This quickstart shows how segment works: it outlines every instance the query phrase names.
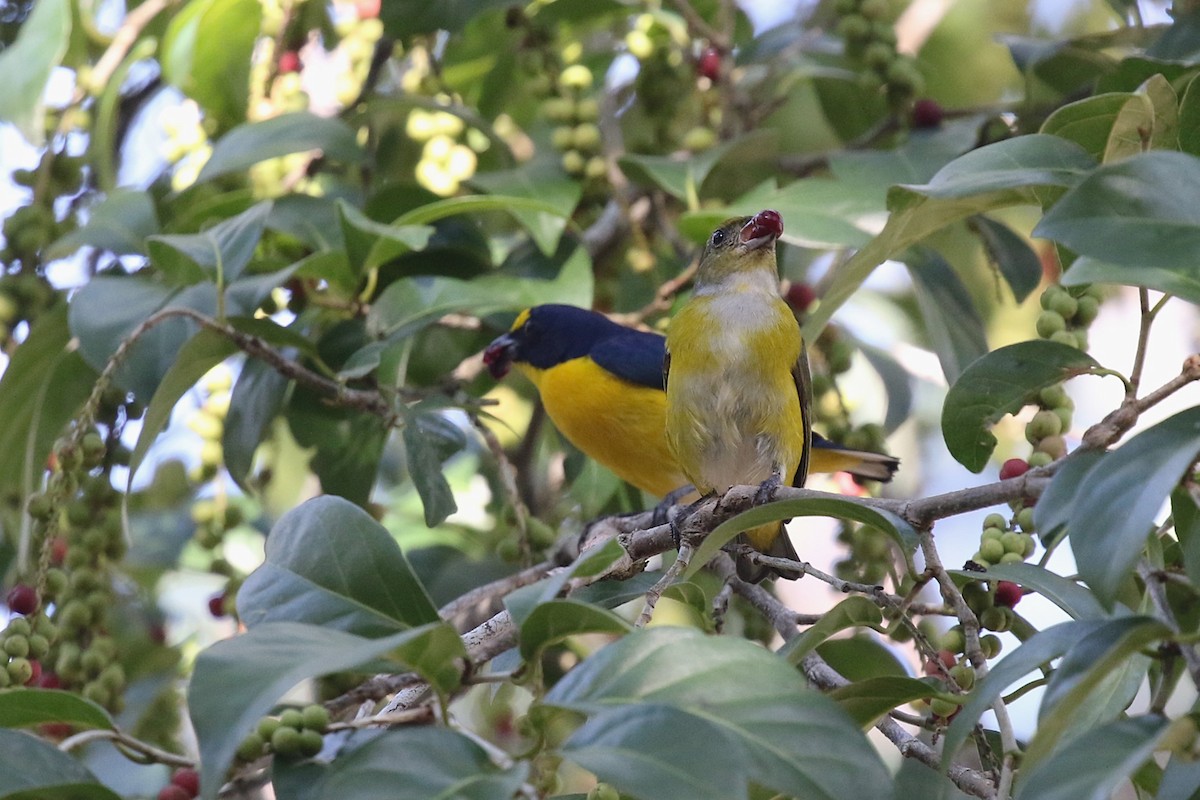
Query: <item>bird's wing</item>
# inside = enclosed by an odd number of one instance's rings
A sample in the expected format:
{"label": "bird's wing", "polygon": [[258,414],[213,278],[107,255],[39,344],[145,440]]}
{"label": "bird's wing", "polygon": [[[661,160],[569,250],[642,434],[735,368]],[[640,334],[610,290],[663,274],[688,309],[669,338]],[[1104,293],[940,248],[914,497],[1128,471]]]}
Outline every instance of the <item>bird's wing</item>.
{"label": "bird's wing", "polygon": [[793,366],[792,373],[797,392],[797,396],[800,407],[804,431],[804,444],[802,456],[792,482],[794,486],[800,487],[804,485],[808,473],[812,441],[812,419],[811,415],[812,395],[810,372],[806,346],[802,343],[799,357]]}
{"label": "bird's wing", "polygon": [[664,372],[665,346],[665,337],[651,333],[636,331],[630,331],[598,341],[591,349],[589,354],[593,361],[610,373],[632,383],[661,391],[665,388]]}

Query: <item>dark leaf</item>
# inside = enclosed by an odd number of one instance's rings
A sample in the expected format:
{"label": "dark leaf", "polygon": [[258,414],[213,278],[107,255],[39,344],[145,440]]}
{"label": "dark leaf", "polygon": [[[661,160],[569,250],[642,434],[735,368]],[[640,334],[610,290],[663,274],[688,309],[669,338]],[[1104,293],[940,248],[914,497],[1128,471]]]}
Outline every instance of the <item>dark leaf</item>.
{"label": "dark leaf", "polygon": [[403,437],[409,475],[422,501],[426,524],[430,527],[436,527],[458,509],[451,489],[442,471],[442,463],[451,455],[465,446],[465,437],[460,429],[436,412],[424,412],[409,418],[403,430]]}
{"label": "dark leaf", "polygon": [[235,127],[217,141],[209,158],[197,177],[198,183],[227,174],[242,171],[261,161],[299,152],[318,151],[325,158],[345,163],[359,163],[365,155],[357,142],[353,130],[338,118],[322,117],[307,111],[298,111]]}
{"label": "dark leaf", "polygon": [[869,727],[880,717],[901,705],[923,698],[929,698],[943,692],[939,681],[932,679],[919,680],[907,677],[887,676],[858,681],[833,690],[830,695],[862,727]]}
{"label": "dark leaf", "polygon": [[250,358],[244,363],[235,383],[222,435],[222,448],[225,466],[230,476],[246,491],[246,481],[252,468],[254,454],[272,422],[282,409],[289,380],[264,362]]}
{"label": "dark leaf", "polygon": [[545,648],[571,636],[583,633],[602,633],[622,635],[632,629],[629,623],[612,612],[574,599],[561,599],[539,603],[528,615],[520,627],[520,648],[522,656],[528,662],[535,661]]}
{"label": "dark leaf", "polygon": [[779,650],[779,655],[787,659],[793,665],[799,664],[803,657],[833,635],[849,628],[860,627],[878,627],[882,622],[882,613],[876,604],[863,596],[852,596],[843,600],[822,615],[821,619]]}
{"label": "dark leaf", "polygon": [[948,382],[954,384],[966,367],[988,352],[988,348],[983,323],[967,290],[948,262],[932,250],[921,248],[906,259],[919,307],[929,336]]}
{"label": "dark leaf", "polygon": [[118,795],[98,782],[97,778],[75,758],[43,740],[19,731],[0,729],[0,800],[32,800],[120,800]]}
{"label": "dark leaf", "polygon": [[1149,715],[1118,720],[1083,734],[1066,744],[1052,756],[1023,770],[1019,788],[1015,795],[1016,800],[1106,800],[1146,761],[1151,758],[1162,735],[1169,725],[1169,720],[1163,716]]}
{"label": "dark leaf", "polygon": [[1060,466],[1034,508],[1034,519],[1036,528],[1044,545],[1049,548],[1061,540],[1066,533],[1066,528],[1075,507],[1076,498],[1086,476],[1097,463],[1107,455],[1103,452],[1092,449],[1079,449],[1072,453]]}
{"label": "dark leaf", "polygon": [[44,254],[47,259],[55,259],[67,257],[81,247],[89,246],[118,255],[145,255],[145,239],[159,232],[159,224],[153,200],[146,192],[129,189],[118,189],[89,209],[89,214],[86,223],[55,241]]}
{"label": "dark leaf", "polygon": [[14,688],[0,694],[0,727],[9,728],[26,727],[46,722],[58,722],[69,723],[78,727],[112,729],[113,721],[106,710],[76,694],[59,690],[27,688]]}

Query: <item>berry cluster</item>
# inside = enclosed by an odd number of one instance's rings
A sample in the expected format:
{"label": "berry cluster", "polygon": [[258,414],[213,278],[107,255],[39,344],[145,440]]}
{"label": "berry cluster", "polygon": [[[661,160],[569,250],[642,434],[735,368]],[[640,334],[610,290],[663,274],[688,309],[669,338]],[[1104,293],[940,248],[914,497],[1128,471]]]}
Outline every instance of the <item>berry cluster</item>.
{"label": "berry cluster", "polygon": [[[1018,504],[1013,504],[1022,506],[1017,509],[1011,521],[998,513],[989,514],[984,520],[979,549],[970,559],[985,568],[996,564],[1021,563],[1032,555],[1036,548],[1034,537],[1033,508]],[[1026,462],[1020,461],[1024,468],[1028,469]]]}
{"label": "berry cluster", "polygon": [[843,580],[874,585],[881,584],[893,567],[892,549],[889,537],[885,533],[874,527],[843,521],[838,536],[838,541],[849,546],[849,556],[835,563],[835,575]]}
{"label": "berry cluster", "polygon": [[889,17],[891,13],[889,0],[837,0],[835,8],[839,15],[836,32],[844,40],[846,53],[851,60],[864,68],[860,75],[860,83],[869,91],[884,90],[889,106],[896,112],[909,107],[915,97],[923,92],[924,80],[913,59],[897,52],[894,26]]}
{"label": "berry cluster", "polygon": [[601,184],[606,180],[607,168],[603,155],[601,132],[596,123],[599,116],[599,101],[592,93],[594,78],[590,69],[582,64],[573,64],[563,69],[556,82],[557,93],[543,101],[542,112],[547,119],[557,124],[552,134],[552,146],[562,153],[561,166],[571,176],[583,179],[592,184]]}
{"label": "berry cluster", "polygon": [[406,133],[412,140],[423,143],[421,158],[417,165],[415,174],[418,182],[428,190],[441,196],[449,196],[457,191],[461,182],[474,176],[477,165],[476,150],[458,140],[464,135],[465,126],[461,118],[447,112],[415,109],[409,113],[406,125]]}
{"label": "berry cluster", "polygon": [[300,709],[287,709],[278,717],[264,717],[258,724],[255,731],[248,735],[239,745],[236,754],[240,762],[249,763],[268,753],[287,759],[309,758],[318,754],[323,746],[323,733],[328,729],[330,722],[329,712],[322,706],[313,704]]}
{"label": "berry cluster", "polygon": [[1099,287],[1092,285],[1067,287],[1051,283],[1040,296],[1040,303],[1043,310],[1037,319],[1036,328],[1039,337],[1074,347],[1086,351],[1088,347],[1087,329],[1097,317],[1103,296]]}

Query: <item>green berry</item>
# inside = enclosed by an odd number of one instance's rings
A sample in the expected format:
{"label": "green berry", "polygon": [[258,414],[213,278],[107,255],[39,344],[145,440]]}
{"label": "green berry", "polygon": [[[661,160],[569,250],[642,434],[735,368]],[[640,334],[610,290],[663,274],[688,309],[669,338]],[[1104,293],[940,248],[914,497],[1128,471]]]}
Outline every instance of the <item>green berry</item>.
{"label": "green berry", "polygon": [[1100,302],[1097,298],[1087,295],[1078,298],[1078,305],[1075,318],[1076,323],[1082,326],[1089,326],[1095,320],[1098,315],[1100,306]]}
{"label": "green berry", "polygon": [[561,159],[561,165],[563,170],[569,175],[574,176],[578,176],[582,174],[586,166],[586,161],[583,154],[575,150],[568,150],[563,155]]}
{"label": "green berry", "polygon": [[1047,437],[1037,443],[1035,450],[1045,453],[1051,456],[1054,461],[1066,455],[1066,443],[1064,438],[1060,435]]}
{"label": "green berry", "polygon": [[319,731],[306,729],[300,732],[299,749],[299,753],[301,757],[308,758],[315,756],[320,753],[323,747],[323,737]]}
{"label": "green berry", "polygon": [[940,698],[936,697],[931,699],[930,704],[930,710],[933,715],[944,719],[948,718],[957,712],[960,707],[958,703]]}
{"label": "green berry", "polygon": [[1055,299],[1062,295],[1068,294],[1067,290],[1059,284],[1050,284],[1039,297],[1039,302],[1042,308],[1046,310],[1052,309]]}
{"label": "green berry", "polygon": [[126,680],[125,671],[119,663],[114,662],[105,667],[98,677],[98,681],[104,686],[114,692],[118,691],[124,687]]}
{"label": "green berry", "polygon": [[252,762],[261,756],[265,742],[262,736],[256,732],[250,734],[239,744],[236,755],[239,760],[245,762]]}
{"label": "green berry", "polygon": [[868,45],[862,54],[862,61],[871,68],[886,74],[887,68],[896,57],[896,52],[893,47],[883,42],[876,41]]}
{"label": "green berry", "polygon": [[1017,553],[1006,552],[999,561],[1000,564],[1020,563],[1024,561],[1024,555]]}
{"label": "green berry", "polygon": [[271,749],[279,756],[285,758],[293,758],[300,755],[301,747],[301,735],[298,729],[288,726],[280,726],[273,734],[271,738]]}
{"label": "green berry", "polygon": [[86,684],[82,691],[82,696],[86,699],[101,706],[107,706],[112,700],[112,692],[105,686],[97,681],[93,681]]}
{"label": "green berry", "polygon": [[585,153],[595,152],[599,149],[601,142],[601,133],[597,125],[593,123],[585,123],[577,126],[573,129],[572,140],[575,148]]}
{"label": "green berry", "polygon": [[949,673],[959,687],[964,690],[969,690],[974,686],[976,675],[973,667],[965,661],[961,661],[950,669]]}
{"label": "green berry", "polygon": [[584,177],[590,180],[600,180],[606,177],[608,172],[608,166],[603,156],[598,155],[594,155],[587,160],[584,169]]}
{"label": "green berry", "polygon": [[330,723],[330,715],[328,710],[324,706],[314,704],[305,707],[302,711],[302,728],[318,731],[324,731]]}
{"label": "green berry", "polygon": [[33,672],[33,667],[31,663],[27,658],[21,657],[15,657],[10,660],[7,665],[7,673],[13,684],[20,686],[24,685],[32,678]]}
{"label": "green berry", "polygon": [[590,88],[593,82],[593,76],[591,70],[585,66],[579,64],[575,64],[568,67],[563,70],[558,79],[561,88],[571,90],[584,90]]}
{"label": "green berry", "polygon": [[556,150],[563,151],[569,150],[572,146],[574,139],[574,129],[569,126],[564,125],[555,128],[551,136],[551,141],[552,145]]}
{"label": "green berry", "polygon": [[596,784],[587,794],[586,800],[620,800],[620,794],[617,789],[609,784],[601,782]]}
{"label": "green berry", "polygon": [[1069,321],[1076,315],[1078,308],[1078,301],[1068,293],[1056,293],[1050,301],[1050,309],[1061,315],[1064,319]]}
{"label": "green berry", "polygon": [[1011,531],[1003,535],[1000,542],[1005,553],[1016,553],[1022,555],[1024,554],[1025,546],[1021,534],[1014,531]]}
{"label": "green berry", "polygon": [[1027,460],[1031,468],[1033,468],[1045,466],[1053,462],[1054,458],[1047,453],[1035,451],[1035,452],[1031,454]]}
{"label": "green berry", "polygon": [[598,120],[599,116],[599,102],[593,97],[579,99],[574,106],[574,118],[580,122],[594,122]]}
{"label": "green berry", "polygon": [[1066,321],[1062,315],[1053,310],[1047,310],[1042,312],[1037,319],[1036,324],[1036,330],[1039,337],[1046,339],[1050,339],[1056,334],[1065,330],[1066,326]]}
{"label": "green berry", "polygon": [[981,541],[994,540],[999,541],[1003,535],[1007,532],[1007,526],[1003,527],[989,527],[984,529],[981,535]]}
{"label": "green berry", "polygon": [[1053,408],[1051,412],[1058,416],[1061,422],[1061,427],[1063,431],[1069,431],[1073,422],[1073,413],[1071,409],[1063,407]]}
{"label": "green berry", "polygon": [[570,99],[561,97],[550,97],[542,104],[542,113],[550,120],[554,122],[564,123],[570,121],[574,113],[575,106]]}
{"label": "green berry", "polygon": [[40,660],[46,657],[50,649],[50,641],[45,636],[38,634],[33,634],[28,639],[29,652],[32,657]]}
{"label": "green berry", "polygon": [[50,519],[54,511],[54,504],[52,499],[47,495],[43,493],[38,493],[30,496],[26,507],[31,518],[43,522]]}
{"label": "green berry", "polygon": [[30,655],[30,643],[28,638],[23,635],[13,635],[9,634],[4,641],[3,650],[8,656],[18,658],[24,658]]}
{"label": "green berry", "polygon": [[960,626],[956,626],[949,629],[942,634],[938,644],[940,650],[945,650],[954,653],[962,652],[965,645],[965,639],[962,630]]}
{"label": "green berry", "polygon": [[716,132],[708,127],[702,126],[698,126],[689,130],[682,138],[681,143],[683,148],[692,152],[699,152],[707,150],[716,145],[718,140]]}
{"label": "green berry", "polygon": [[1015,521],[1018,526],[1024,531],[1032,531],[1034,527],[1034,508],[1024,508],[1016,514]]}
{"label": "green berry", "polygon": [[980,640],[980,646],[986,658],[990,659],[996,657],[1002,651],[1002,643],[1000,639],[993,634],[984,635]]}
{"label": "green berry", "polygon": [[3,631],[4,637],[19,636],[23,637],[28,636],[32,633],[32,626],[29,620],[24,617],[15,617],[9,621],[8,625]]}
{"label": "green berry", "polygon": [[1026,438],[1031,443],[1036,443],[1046,438],[1059,435],[1062,431],[1062,420],[1055,412],[1043,409],[1037,412],[1026,426]]}
{"label": "green berry", "polygon": [[986,529],[991,528],[1003,530],[1007,527],[1007,519],[1002,515],[994,512],[987,515],[984,520],[983,525],[986,534]]}
{"label": "green berry", "polygon": [[257,726],[256,731],[261,738],[265,741],[271,739],[275,731],[279,729],[281,723],[279,719],[271,717],[264,717],[259,722]]}
{"label": "green berry", "polygon": [[863,42],[869,39],[871,34],[871,22],[863,16],[856,14],[843,16],[837,23],[836,34],[848,42],[853,41]]}
{"label": "green berry", "polygon": [[12,685],[12,679],[6,669],[0,667],[0,689],[7,688]]}
{"label": "green berry", "polygon": [[1005,553],[1006,549],[1002,542],[1004,539],[989,539],[981,542],[979,552],[985,561],[991,564],[997,563]]}
{"label": "green berry", "polygon": [[979,617],[979,622],[985,629],[995,631],[1002,632],[1008,629],[1011,625],[1011,621],[1004,612],[1008,609],[993,605],[985,610]]}
{"label": "green berry", "polygon": [[280,719],[280,726],[299,729],[303,726],[304,719],[303,714],[299,709],[289,708],[282,712]]}
{"label": "green berry", "polygon": [[1078,348],[1079,342],[1075,334],[1071,331],[1061,330],[1049,337],[1049,340],[1054,342],[1072,347]]}
{"label": "green berry", "polygon": [[889,4],[888,0],[862,0],[858,10],[866,18],[872,20],[879,20],[887,16],[889,11]]}
{"label": "green berry", "polygon": [[1069,403],[1070,399],[1065,390],[1064,386],[1060,383],[1045,387],[1038,394],[1038,399],[1040,403],[1044,408],[1051,409],[1062,407]]}
{"label": "green berry", "polygon": [[[1024,546],[1024,549],[1022,555],[1026,558],[1030,557],[1036,549],[1036,542],[1033,536],[1029,533],[1022,534]],[[1032,531],[1032,528],[1028,529]]]}

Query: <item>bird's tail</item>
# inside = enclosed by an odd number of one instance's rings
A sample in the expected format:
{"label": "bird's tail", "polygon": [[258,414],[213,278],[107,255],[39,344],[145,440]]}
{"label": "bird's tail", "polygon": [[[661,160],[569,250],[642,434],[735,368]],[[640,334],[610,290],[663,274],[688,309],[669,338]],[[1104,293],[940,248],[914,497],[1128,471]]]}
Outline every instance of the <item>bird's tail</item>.
{"label": "bird's tail", "polygon": [[[766,555],[798,561],[799,558],[784,528],[784,523],[776,522],[750,529],[739,535],[736,541],[745,544]],[[771,576],[784,574],[770,567],[755,563],[750,555],[739,555],[736,559],[736,570],[739,578],[748,582],[757,583]]]}
{"label": "bird's tail", "polygon": [[849,448],[831,441],[814,432],[812,436],[812,448],[810,455],[809,472],[832,472],[845,471],[859,478],[887,482],[891,480],[899,465],[899,459],[892,456],[874,452]]}

